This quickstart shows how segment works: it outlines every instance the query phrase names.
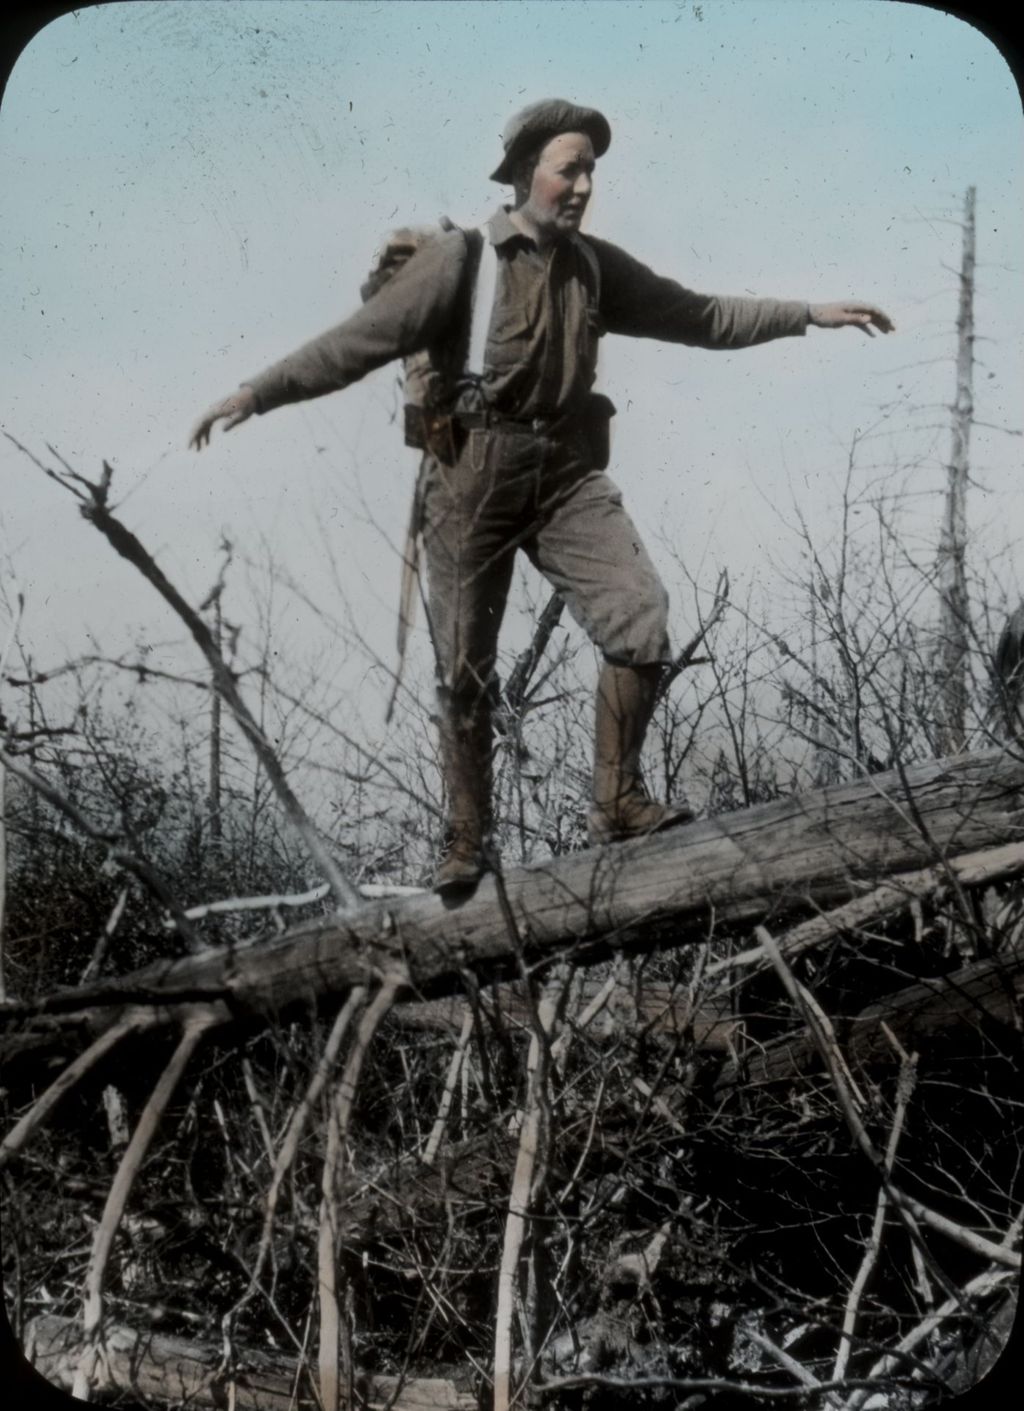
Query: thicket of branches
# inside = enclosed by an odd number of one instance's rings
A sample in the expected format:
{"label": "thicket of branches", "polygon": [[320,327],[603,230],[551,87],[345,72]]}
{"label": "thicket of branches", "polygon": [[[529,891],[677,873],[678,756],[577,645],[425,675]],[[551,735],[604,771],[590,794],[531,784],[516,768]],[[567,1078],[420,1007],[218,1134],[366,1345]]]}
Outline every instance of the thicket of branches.
{"label": "thicket of branches", "polygon": [[[1001,839],[1011,855],[957,874],[936,846],[928,885],[900,880],[885,898],[862,885],[833,913],[769,911],[755,930],[703,917],[698,938],[658,930],[597,966],[572,951],[536,964],[521,944],[507,983],[424,1000],[387,973],[333,1005],[252,1020],[195,1008],[179,1028],[129,1007],[99,1036],[62,1025],[29,1033],[32,1009],[54,993],[212,947],[260,946],[299,922],[356,912],[363,897],[426,885],[439,839],[440,790],[423,683],[399,694],[399,717],[377,745],[353,737],[317,692],[270,673],[266,649],[243,663],[175,590],[109,505],[110,476],[93,486],[65,468],[50,471],[179,616],[201,654],[172,746],[146,732],[139,710],[104,704],[116,673],[134,675],[137,699],[172,687],[135,659],[40,675],[9,646],[5,659],[4,1131],[4,1281],[9,1315],[40,1366],[81,1394],[123,1403],[338,1407],[360,1397],[401,1405],[584,1405],[918,1407],[969,1383],[995,1358],[1014,1308],[1022,1217],[1020,959],[1019,832]],[[718,816],[933,757],[941,686],[929,573],[909,557],[891,504],[859,490],[851,459],[841,536],[826,550],[803,528],[788,608],[765,621],[718,590],[693,600],[708,632],[660,704],[646,762],[655,790],[685,786],[706,814]],[[505,870],[579,850],[589,779],[586,663],[547,610],[545,651],[508,662],[497,764],[498,829]],[[1002,610],[989,594],[971,658],[972,746],[993,745],[992,627]],[[896,1017],[918,992],[947,999],[906,1043]],[[854,1020],[879,1005],[882,1037],[867,1054],[856,1049]],[[1002,1008],[970,999],[977,966],[990,966]],[[215,781],[209,772],[213,697],[224,711]],[[217,587],[230,617],[230,571]],[[893,804],[913,815],[913,791]]]}

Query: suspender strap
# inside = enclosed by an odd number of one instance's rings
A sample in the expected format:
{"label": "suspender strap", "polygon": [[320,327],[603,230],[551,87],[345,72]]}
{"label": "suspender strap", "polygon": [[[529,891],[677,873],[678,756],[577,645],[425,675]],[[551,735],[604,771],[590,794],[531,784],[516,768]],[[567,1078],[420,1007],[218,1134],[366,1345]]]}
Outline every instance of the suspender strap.
{"label": "suspender strap", "polygon": [[[477,231],[482,242],[473,291],[470,336],[464,373],[476,378],[482,377],[485,364],[486,343],[495,302],[498,265],[496,247],[491,243],[488,226],[480,226]],[[578,236],[574,236],[574,241],[590,270],[598,302],[600,301],[600,268],[595,251],[587,242]]]}
{"label": "suspender strap", "polygon": [[471,328],[465,373],[478,378],[483,375],[486,343],[495,301],[497,278],[497,254],[486,227],[479,227],[482,243],[473,294]]}

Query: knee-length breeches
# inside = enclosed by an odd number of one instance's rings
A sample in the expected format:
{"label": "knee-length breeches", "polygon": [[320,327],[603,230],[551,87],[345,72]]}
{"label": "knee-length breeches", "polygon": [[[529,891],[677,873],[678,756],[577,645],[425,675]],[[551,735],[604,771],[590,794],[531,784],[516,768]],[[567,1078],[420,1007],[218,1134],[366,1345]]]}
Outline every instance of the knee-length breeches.
{"label": "knee-length breeches", "polygon": [[574,437],[552,440],[529,430],[471,430],[456,466],[430,463],[423,488],[422,517],[428,584],[429,615],[441,687],[462,698],[487,692],[493,673],[499,633],[518,549],[522,550],[565,600],[571,614],[611,663],[630,665],[667,663],[670,659],[667,629],[667,594],[611,479],[589,467],[584,440]]}

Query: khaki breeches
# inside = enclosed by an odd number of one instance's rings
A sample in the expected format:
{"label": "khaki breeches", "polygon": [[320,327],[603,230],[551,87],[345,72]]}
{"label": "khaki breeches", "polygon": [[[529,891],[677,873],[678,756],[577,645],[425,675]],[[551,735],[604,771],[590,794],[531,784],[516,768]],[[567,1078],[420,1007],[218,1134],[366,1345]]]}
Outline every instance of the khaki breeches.
{"label": "khaki breeches", "polygon": [[480,697],[491,692],[498,637],[512,578],[515,555],[520,548],[564,599],[572,616],[609,661],[623,665],[668,664],[667,593],[609,476],[588,467],[585,440],[573,436],[555,441],[531,431],[482,430],[471,430],[457,464],[451,468],[433,460],[426,468],[422,508],[430,622],[441,688],[460,698]]}

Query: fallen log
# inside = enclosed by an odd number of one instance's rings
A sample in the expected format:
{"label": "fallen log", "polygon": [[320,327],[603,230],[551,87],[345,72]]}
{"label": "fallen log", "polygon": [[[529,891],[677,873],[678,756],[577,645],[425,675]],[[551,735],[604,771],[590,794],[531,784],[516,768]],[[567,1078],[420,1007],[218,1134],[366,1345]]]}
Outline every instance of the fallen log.
{"label": "fallen log", "polygon": [[[845,1058],[862,1066],[899,1060],[888,1034],[896,1038],[905,1049],[926,1051],[953,1028],[988,1026],[989,1031],[1001,1029],[1020,1031],[1024,1001],[1024,950],[1017,949],[961,968],[947,975],[921,981],[891,994],[849,1018],[832,1016]],[[805,1029],[797,1037],[791,1035],[748,1050],[723,1065],[714,1082],[720,1090],[742,1082],[748,1091],[752,1086],[790,1079],[820,1063],[816,1042]]]}
{"label": "fallen log", "polygon": [[568,953],[577,964],[593,963],[618,949],[635,952],[704,942],[720,927],[760,921],[775,927],[857,896],[891,873],[922,868],[1024,838],[1024,761],[998,750],[929,762],[721,816],[638,841],[592,849],[483,879],[474,893],[457,905],[429,894],[368,905],[354,913],[306,922],[268,941],[230,946],[151,966],[112,982],[55,993],[35,1003],[0,1006],[0,1023],[6,1030],[41,1017],[45,1027],[82,1026],[95,1033],[132,1006],[144,1007],[151,1021],[179,1022],[184,1010],[207,1006],[218,1021],[264,1019],[289,1009],[336,1002],[357,984],[373,984],[396,971],[405,977],[404,999],[419,999],[460,990],[469,971],[482,984],[509,977],[520,959],[532,965]]}
{"label": "fallen log", "polygon": [[[221,1347],[117,1325],[106,1330],[103,1355],[99,1358],[93,1392],[126,1392],[168,1403],[220,1408],[231,1404],[238,1411],[314,1411],[320,1404],[296,1359],[251,1349],[239,1349],[233,1375],[221,1369]],[[477,1405],[476,1397],[446,1378],[401,1378],[360,1375],[356,1380],[359,1407],[397,1411],[469,1411]],[[55,1386],[70,1388],[82,1348],[81,1326],[74,1319],[42,1314],[26,1325],[25,1356]]]}

